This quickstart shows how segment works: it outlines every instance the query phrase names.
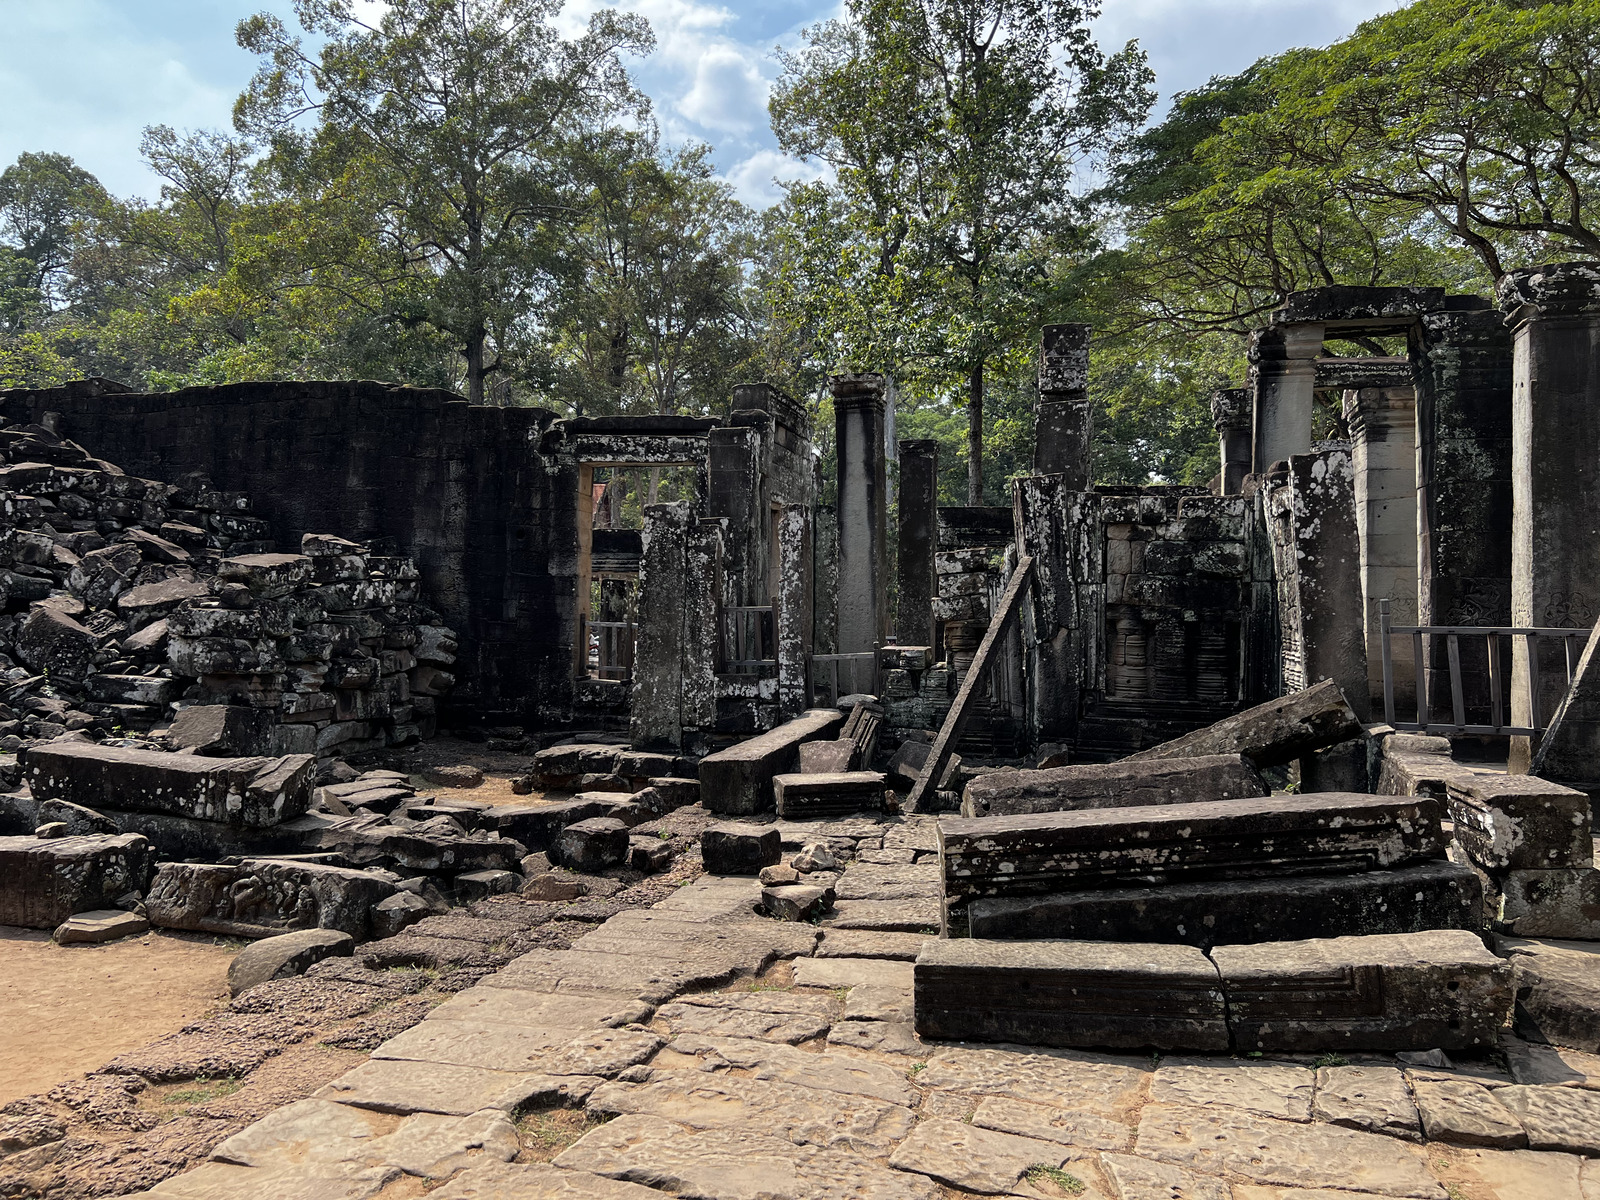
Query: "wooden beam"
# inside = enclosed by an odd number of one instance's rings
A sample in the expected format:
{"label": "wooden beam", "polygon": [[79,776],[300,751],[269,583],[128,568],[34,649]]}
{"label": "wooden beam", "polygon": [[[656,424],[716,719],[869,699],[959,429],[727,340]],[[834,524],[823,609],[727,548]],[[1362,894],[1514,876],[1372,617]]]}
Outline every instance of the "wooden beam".
{"label": "wooden beam", "polygon": [[998,645],[1018,618],[1025,589],[1031,579],[1034,558],[1024,555],[1018,558],[1017,566],[1001,598],[996,612],[985,634],[907,802],[908,811],[919,811],[927,794],[937,788],[955,744],[959,739],[969,718],[974,695],[987,674]]}

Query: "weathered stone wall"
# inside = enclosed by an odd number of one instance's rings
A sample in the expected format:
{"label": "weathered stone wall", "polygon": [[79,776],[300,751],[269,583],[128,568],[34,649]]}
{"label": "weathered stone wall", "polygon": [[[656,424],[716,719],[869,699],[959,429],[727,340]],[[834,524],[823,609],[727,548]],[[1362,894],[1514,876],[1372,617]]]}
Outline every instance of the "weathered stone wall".
{"label": "weathered stone wall", "polygon": [[114,393],[91,381],[53,389],[0,391],[0,415],[13,422],[40,422],[48,412],[60,413],[60,432],[135,474],[175,484],[199,472],[232,491],[248,492],[278,545],[297,548],[304,533],[325,531],[402,550],[417,562],[423,591],[462,638],[455,705],[509,718],[563,715],[571,705],[575,559],[574,512],[577,486],[565,464],[550,464],[539,453],[539,440],[555,418],[547,409],[473,407],[452,393],[369,382],[254,383],[192,388],[161,394]]}

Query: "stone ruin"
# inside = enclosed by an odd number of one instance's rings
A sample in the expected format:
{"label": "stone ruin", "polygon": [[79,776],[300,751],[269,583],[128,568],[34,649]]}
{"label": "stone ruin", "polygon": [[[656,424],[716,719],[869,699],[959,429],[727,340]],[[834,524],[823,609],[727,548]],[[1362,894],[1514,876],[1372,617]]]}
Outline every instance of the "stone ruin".
{"label": "stone ruin", "polygon": [[[997,1194],[1066,1172],[1088,1126],[1054,1134],[1027,1080],[1109,1052],[1322,1057],[1302,1122],[1331,1148],[1310,1175],[1252,1125],[1256,1159],[1183,1151],[1215,1115],[1181,1106],[1109,1131],[1098,1169],[1122,1197],[1229,1194],[1221,1180],[1426,1197],[1445,1194],[1392,1139],[1600,1154],[1600,890],[1591,817],[1600,782],[1600,533],[1600,396],[1591,349],[1600,320],[1600,271],[1582,263],[1513,271],[1494,300],[1424,288],[1327,288],[1293,294],[1249,340],[1249,380],[1212,398],[1222,469],[1210,487],[1093,485],[1088,327],[1048,326],[1041,334],[1033,473],[1013,481],[1010,508],[940,507],[937,444],[887,435],[884,378],[854,373],[832,380],[837,477],[822,480],[807,408],[767,384],[738,387],[725,418],[589,417],[471,406],[449,394],[363,383],[234,385],[141,396],[102,380],[0,395],[7,690],[0,837],[0,923],[59,926],[64,942],[155,926],[259,939],[238,991],[349,950],[368,968],[430,961],[428,919],[500,897],[595,926],[569,945],[501,958],[460,1001],[498,1011],[511,990],[574,1035],[601,1021],[588,1051],[539,1049],[531,1069],[467,1054],[438,1029],[404,1032],[312,1102],[330,1110],[465,1114],[550,1101],[617,1118],[539,1171],[480,1167],[484,1187],[643,1186],[686,1195],[756,1195],[720,1180],[756,1141],[717,1142],[681,1074],[736,1068],[822,1090],[847,1114],[885,1056],[916,1056],[912,1093],[898,1074],[844,1153],[799,1097],[784,1101],[784,1172],[860,1182],[860,1195],[932,1195],[928,1181]],[[517,804],[435,799],[398,762],[419,738],[490,728],[497,748],[525,754]],[[679,492],[627,525],[611,491],[625,471],[677,472]],[[305,1179],[230,1141],[194,1179]],[[1340,1115],[1342,1071],[1384,1072],[1389,1117]],[[647,913],[596,904],[652,875],[706,875]],[[789,961],[792,999],[707,991]],[[779,1104],[743,1075],[725,1079],[740,1105]],[[826,1038],[804,1070],[769,1046]],[[1330,342],[1400,348],[1404,354],[1338,355]],[[841,1012],[807,989],[849,989]]]}

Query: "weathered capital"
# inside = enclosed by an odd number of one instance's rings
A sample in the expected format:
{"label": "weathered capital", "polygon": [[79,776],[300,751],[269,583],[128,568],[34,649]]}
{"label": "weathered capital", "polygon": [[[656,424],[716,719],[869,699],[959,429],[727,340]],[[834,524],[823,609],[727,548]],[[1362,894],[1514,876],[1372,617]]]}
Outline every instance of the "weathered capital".
{"label": "weathered capital", "polygon": [[1251,429],[1253,412],[1253,395],[1249,388],[1240,387],[1217,390],[1212,397],[1210,406],[1214,427],[1219,434],[1229,431],[1243,431]]}
{"label": "weathered capital", "polygon": [[853,373],[837,375],[830,378],[830,390],[836,406],[875,406],[881,409],[884,403],[885,377],[878,373]]}
{"label": "weathered capital", "polygon": [[1498,303],[1508,325],[1515,327],[1538,318],[1563,317],[1600,312],[1600,262],[1569,262],[1536,266],[1510,271],[1500,281],[1497,288]]}
{"label": "weathered capital", "polygon": [[1089,346],[1093,328],[1086,324],[1057,324],[1042,327],[1038,375],[1038,387],[1042,396],[1058,397],[1062,394],[1080,395],[1088,389]]}

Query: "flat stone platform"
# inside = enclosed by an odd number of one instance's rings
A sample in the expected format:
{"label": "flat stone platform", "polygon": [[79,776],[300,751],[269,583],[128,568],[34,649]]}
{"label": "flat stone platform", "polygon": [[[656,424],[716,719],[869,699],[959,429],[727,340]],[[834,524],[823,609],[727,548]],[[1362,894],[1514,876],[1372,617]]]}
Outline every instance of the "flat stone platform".
{"label": "flat stone platform", "polygon": [[[940,1200],[969,1195],[1075,1197],[1079,1200],[1360,1200],[1361,1196],[1434,1200],[1593,1200],[1600,1177],[1600,1070],[1583,1075],[1580,1056],[1562,1052],[1563,1073],[1545,1073],[1537,1054],[1511,1055],[1512,1075],[1489,1059],[1415,1066],[1390,1056],[1174,1057],[921,1040],[911,1027],[912,960],[933,929],[914,924],[918,910],[938,916],[937,844],[931,817],[779,824],[785,843],[849,840],[837,910],[817,927],[756,917],[757,879],[701,877],[653,908],[618,914],[564,951],[535,950],[442,1005],[315,1097],[286,1106],[220,1145],[208,1163],[143,1194],[161,1200],[429,1197],[433,1200]],[[552,1157],[532,1133],[560,1118],[580,1134]],[[1475,1128],[1499,1129],[1502,1149],[1470,1144]]]}

